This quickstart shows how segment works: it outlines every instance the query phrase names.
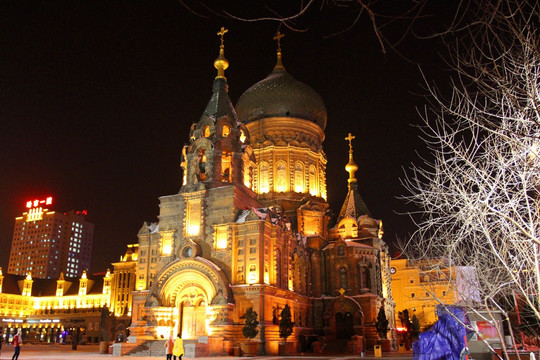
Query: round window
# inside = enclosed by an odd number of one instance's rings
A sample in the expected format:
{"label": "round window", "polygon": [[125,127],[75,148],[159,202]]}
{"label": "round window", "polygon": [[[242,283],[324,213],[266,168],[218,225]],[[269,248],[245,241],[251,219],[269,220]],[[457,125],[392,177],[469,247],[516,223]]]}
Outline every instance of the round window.
{"label": "round window", "polygon": [[187,246],[183,249],[182,253],[183,257],[187,258],[192,257],[194,252],[192,247],[191,246]]}

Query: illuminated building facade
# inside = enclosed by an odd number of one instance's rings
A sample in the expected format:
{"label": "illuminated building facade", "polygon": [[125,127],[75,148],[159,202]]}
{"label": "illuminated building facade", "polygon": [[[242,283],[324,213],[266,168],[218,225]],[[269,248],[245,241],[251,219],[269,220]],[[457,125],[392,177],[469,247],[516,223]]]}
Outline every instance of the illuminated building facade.
{"label": "illuminated building facade", "polygon": [[26,202],[26,212],[15,219],[14,231],[7,273],[25,276],[30,272],[33,278],[54,279],[59,277],[62,271],[68,277],[81,277],[84,270],[88,270],[90,264],[93,235],[93,225],[85,220],[86,211],[71,211],[64,214],[49,210],[53,203],[52,196],[42,200],[34,200]]}
{"label": "illuminated building facade", "polygon": [[[440,261],[431,261],[423,263],[412,263],[406,259],[391,260],[391,277],[393,294],[396,304],[396,313],[408,310],[411,320],[414,314],[418,319],[422,329],[437,322],[436,307],[441,303],[449,305],[457,303],[455,290],[456,282],[456,272],[454,267],[440,266]],[[404,325],[398,324],[401,328]]]}
{"label": "illuminated building facade", "polygon": [[80,278],[64,278],[62,273],[58,279],[34,279],[31,275],[23,276],[9,274],[3,275],[0,267],[0,332],[9,342],[17,331],[21,329],[24,342],[56,342],[67,343],[74,341],[88,343],[96,343],[102,338],[102,313],[110,304],[112,276],[109,271],[102,277],[88,277],[85,271]]}
{"label": "illuminated building facade", "polygon": [[[180,193],[160,198],[159,223],[144,223],[138,234],[139,240],[130,342],[138,343],[178,333],[215,355],[230,351],[245,340],[242,335],[243,316],[248,308],[253,308],[259,315],[260,324],[257,339],[261,344],[260,353],[273,354],[278,353],[280,313],[286,304],[290,306],[295,326],[292,339],[300,347],[307,347],[310,336],[324,335],[327,340],[349,339],[354,335],[363,337],[367,346],[373,345],[378,339],[375,323],[379,307],[384,306],[390,321],[394,322],[394,305],[391,294],[388,249],[382,238],[382,222],[371,217],[358,192],[355,175],[357,169],[352,156],[352,137],[349,133],[349,190],[336,224],[331,227],[326,184],[326,156],[323,149],[327,116],[323,101],[313,89],[292,77],[282,64],[279,33],[276,66],[269,76],[248,89],[234,107],[228,95],[225,74],[228,63],[224,55],[223,35],[227,32],[222,28],[219,56],[214,63],[218,73],[214,81],[212,95],[200,119],[192,125],[189,135],[190,144],[183,147],[181,164],[184,173]],[[218,350],[196,339],[217,338]]]}
{"label": "illuminated building facade", "polygon": [[125,254],[121,256],[119,262],[112,263],[113,269],[113,277],[110,310],[116,317],[120,317],[125,316],[131,319],[132,303],[132,293],[135,288],[136,278],[136,273],[138,250],[138,244],[130,244]]}

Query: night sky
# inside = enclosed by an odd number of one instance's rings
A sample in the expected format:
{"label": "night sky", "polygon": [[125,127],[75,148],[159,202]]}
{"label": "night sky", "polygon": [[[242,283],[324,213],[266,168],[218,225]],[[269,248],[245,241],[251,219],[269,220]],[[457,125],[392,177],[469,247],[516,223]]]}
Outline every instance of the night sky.
{"label": "night sky", "polygon": [[[15,216],[22,214],[26,200],[54,196],[56,211],[88,210],[87,219],[95,224],[92,272],[103,271],[125,251],[125,245],[137,242],[137,233],[144,221],[157,221],[159,197],[177,193],[181,183],[180,157],[183,144],[187,143],[190,125],[199,119],[210,97],[215,71],[212,64],[218,54],[219,40],[216,33],[222,25],[230,29],[225,38],[225,54],[231,65],[226,72],[231,100],[235,103],[243,91],[269,74],[275,63],[275,43],[272,38],[280,24],[270,21],[244,22],[221,16],[200,6],[190,11],[180,1],[162,0],[158,1],[2,1],[0,9],[0,264],[6,271]],[[411,125],[419,122],[416,108],[426,103],[419,67],[431,78],[444,79],[444,66],[438,55],[436,40],[420,40],[414,33],[429,33],[441,23],[436,12],[445,13],[445,8],[424,9],[423,15],[433,15],[417,20],[397,50],[383,54],[367,17],[362,15],[356,26],[340,35],[334,35],[353,23],[356,9],[319,4],[294,24],[305,32],[294,32],[281,27],[286,36],[282,41],[284,65],[292,76],[310,86],[322,96],[328,111],[326,138],[328,200],[337,213],[346,195],[348,174],[343,169],[348,160],[346,137],[349,131],[357,138],[353,141],[360,191],[374,218],[384,220],[386,242],[392,243],[414,229],[407,217],[395,214],[408,209],[397,197],[404,192],[398,181],[410,161],[419,161],[415,151],[424,151],[416,129]],[[252,8],[230,6],[229,10],[240,16],[269,15],[255,0]],[[401,20],[384,29],[389,39],[398,40],[409,23]],[[394,11],[399,0],[385,3]],[[284,13],[292,13],[292,9],[278,9]]]}

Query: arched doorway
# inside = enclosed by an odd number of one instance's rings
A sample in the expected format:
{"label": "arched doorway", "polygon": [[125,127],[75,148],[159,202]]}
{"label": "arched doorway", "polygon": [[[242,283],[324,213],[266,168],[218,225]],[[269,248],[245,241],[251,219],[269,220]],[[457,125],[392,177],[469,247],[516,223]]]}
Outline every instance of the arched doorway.
{"label": "arched doorway", "polygon": [[194,302],[189,300],[185,300],[180,303],[178,325],[179,323],[179,331],[184,339],[192,339],[207,335],[206,321],[207,305],[206,301],[202,299],[199,299]]}
{"label": "arched doorway", "polygon": [[354,333],[353,324],[353,315],[349,312],[343,313],[339,312],[335,314],[336,328],[336,339],[350,339]]}
{"label": "arched doorway", "polygon": [[190,283],[185,285],[179,292],[176,300],[178,311],[177,331],[182,334],[182,338],[187,339],[192,339],[208,335],[207,322],[207,310],[208,298],[207,289],[201,287],[197,284]]}

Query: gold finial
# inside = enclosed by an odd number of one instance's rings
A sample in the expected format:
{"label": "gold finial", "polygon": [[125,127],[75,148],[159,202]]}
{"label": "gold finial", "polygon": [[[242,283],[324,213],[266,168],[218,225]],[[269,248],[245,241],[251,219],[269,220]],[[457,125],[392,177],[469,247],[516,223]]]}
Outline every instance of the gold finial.
{"label": "gold finial", "polygon": [[351,184],[356,182],[357,180],[355,177],[355,173],[358,169],[358,166],[354,163],[353,156],[352,140],[355,139],[355,135],[354,137],[350,132],[345,139],[346,140],[347,140],[349,144],[349,161],[345,168],[348,173],[349,171],[349,176],[348,183],[349,189],[350,189]]}
{"label": "gold finial", "polygon": [[342,297],[346,291],[345,289],[341,288],[337,291],[339,292]]}
{"label": "gold finial", "polygon": [[282,58],[281,45],[281,40],[285,35],[283,34],[278,30],[276,34],[273,38],[273,39],[277,41],[277,60],[276,64],[275,69],[283,69],[284,67],[282,63],[281,56]]}
{"label": "gold finial", "polygon": [[229,64],[227,60],[224,55],[224,36],[228,31],[229,30],[221,26],[221,30],[216,34],[220,36],[221,43],[220,46],[219,54],[218,58],[214,61],[214,66],[218,71],[218,73],[217,78],[221,78],[225,79],[225,70],[228,68]]}

